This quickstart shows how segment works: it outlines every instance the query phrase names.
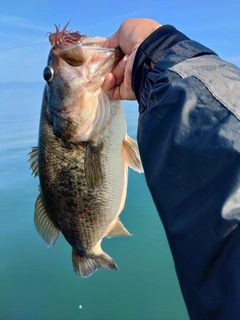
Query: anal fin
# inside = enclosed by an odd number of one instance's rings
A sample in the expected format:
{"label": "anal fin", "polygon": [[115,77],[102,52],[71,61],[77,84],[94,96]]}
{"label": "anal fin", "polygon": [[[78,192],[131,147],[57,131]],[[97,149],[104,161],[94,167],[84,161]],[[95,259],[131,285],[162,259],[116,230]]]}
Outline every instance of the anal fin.
{"label": "anal fin", "polygon": [[56,241],[59,235],[60,230],[56,227],[55,223],[53,222],[46,209],[44,205],[43,200],[41,194],[39,194],[35,204],[34,220],[35,226],[38,232],[44,240],[47,243],[48,247],[52,247]]}

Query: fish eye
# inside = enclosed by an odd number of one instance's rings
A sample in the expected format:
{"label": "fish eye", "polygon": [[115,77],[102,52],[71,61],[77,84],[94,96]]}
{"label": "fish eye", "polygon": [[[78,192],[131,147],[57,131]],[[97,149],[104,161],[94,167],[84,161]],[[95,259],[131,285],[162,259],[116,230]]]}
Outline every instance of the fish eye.
{"label": "fish eye", "polygon": [[49,82],[53,79],[54,73],[54,69],[50,66],[48,66],[44,68],[43,73],[43,77],[45,81]]}

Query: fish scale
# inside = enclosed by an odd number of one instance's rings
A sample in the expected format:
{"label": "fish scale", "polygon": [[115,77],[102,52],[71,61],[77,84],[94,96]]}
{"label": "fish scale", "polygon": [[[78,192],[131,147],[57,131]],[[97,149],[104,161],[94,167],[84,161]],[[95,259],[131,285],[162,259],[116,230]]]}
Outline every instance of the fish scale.
{"label": "fish scale", "polygon": [[[136,142],[127,135],[125,117],[120,101],[111,101],[101,88],[104,78],[111,69],[115,59],[119,59],[117,50],[103,48],[102,45],[106,39],[85,37],[80,41],[74,42],[73,38],[80,39],[81,35],[72,37],[65,27],[62,31],[56,30],[56,34],[50,34],[52,46],[44,75],[46,82],[43,98],[39,130],[39,143],[30,154],[31,168],[40,181],[40,193],[36,201],[34,217],[35,225],[39,233],[47,243],[49,247],[53,246],[61,232],[72,247],[72,261],[75,272],[81,277],[88,277],[98,269],[118,269],[116,262],[101,249],[101,242],[104,237],[123,236],[130,235],[120,221],[119,216],[124,207],[127,188],[128,166],[139,172],[143,171]],[[57,40],[62,37],[61,45],[54,40],[56,36]],[[66,42],[70,38],[70,43]]]}

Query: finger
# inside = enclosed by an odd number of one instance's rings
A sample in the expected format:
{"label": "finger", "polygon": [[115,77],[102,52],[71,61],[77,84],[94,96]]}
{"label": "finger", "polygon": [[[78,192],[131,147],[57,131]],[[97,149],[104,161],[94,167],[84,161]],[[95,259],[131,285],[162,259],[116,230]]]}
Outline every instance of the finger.
{"label": "finger", "polygon": [[102,86],[103,89],[107,94],[110,98],[118,99],[122,98],[119,95],[120,92],[118,87],[124,80],[125,68],[127,63],[128,57],[128,55],[127,55],[123,57],[123,58],[115,67],[106,77],[104,82]]}
{"label": "finger", "polygon": [[127,55],[126,54],[115,67],[112,71],[112,72],[114,75],[116,79],[116,81],[115,85],[119,85],[122,81],[123,83],[124,78],[125,70],[127,62],[129,56]]}
{"label": "finger", "polygon": [[116,80],[114,74],[110,73],[106,76],[106,77],[104,82],[102,86],[103,89],[107,95],[108,95],[111,99],[114,93],[115,84]]}
{"label": "finger", "polygon": [[120,91],[120,96],[123,98],[121,99],[130,100],[135,100],[136,98],[136,97],[132,89],[132,71],[134,59],[136,54],[136,49],[128,58],[126,64],[124,75],[124,79],[122,83],[121,83],[119,87]]}
{"label": "finger", "polygon": [[112,35],[110,36],[104,44],[103,47],[110,48],[117,48],[119,45],[119,31],[117,31]]}
{"label": "finger", "polygon": [[109,73],[105,79],[105,80],[102,86],[103,89],[110,99],[117,100],[122,100],[122,98],[120,94],[120,86],[115,86],[115,79],[116,81],[114,74],[110,73]]}
{"label": "finger", "polygon": [[125,80],[124,78],[125,87],[128,89],[126,90],[132,90],[132,70],[135,57],[136,53],[136,50],[135,52],[131,54],[128,58],[126,62],[126,64],[124,76]]}

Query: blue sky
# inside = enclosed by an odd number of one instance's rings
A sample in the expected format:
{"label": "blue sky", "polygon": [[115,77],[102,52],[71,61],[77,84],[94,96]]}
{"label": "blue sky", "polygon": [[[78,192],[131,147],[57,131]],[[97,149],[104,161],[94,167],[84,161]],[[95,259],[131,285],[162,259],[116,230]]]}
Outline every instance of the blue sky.
{"label": "blue sky", "polygon": [[[84,34],[95,36],[107,36],[112,34],[125,19],[132,17],[145,17],[154,19],[163,24],[171,24],[191,38],[204,44],[212,49],[225,59],[240,66],[240,0],[216,1],[170,0],[166,1],[156,0],[142,0],[134,1],[124,0],[120,1],[106,0],[83,0],[67,0],[63,1],[49,0],[1,0],[0,7],[0,19],[1,23],[0,36],[0,64],[1,68],[0,87],[5,88],[11,84],[17,86],[18,94],[26,98],[26,92],[20,92],[21,88],[29,87],[28,96],[31,102],[31,88],[39,82],[43,87],[42,71],[45,66],[48,53],[50,46],[48,42],[47,32],[54,32],[54,23],[62,27],[71,19],[70,29],[79,31]],[[8,97],[8,101],[4,106],[10,108],[16,97]],[[7,96],[3,95],[1,101]]]}

